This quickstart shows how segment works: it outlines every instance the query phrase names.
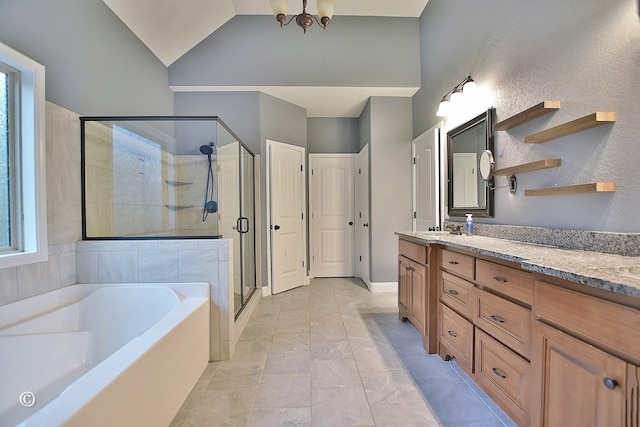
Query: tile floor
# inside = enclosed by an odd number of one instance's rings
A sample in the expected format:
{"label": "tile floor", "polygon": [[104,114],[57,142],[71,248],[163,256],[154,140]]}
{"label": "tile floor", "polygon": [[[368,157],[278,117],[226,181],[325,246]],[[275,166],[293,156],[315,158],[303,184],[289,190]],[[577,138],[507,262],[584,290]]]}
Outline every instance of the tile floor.
{"label": "tile floor", "polygon": [[422,340],[410,324],[398,321],[396,294],[370,294],[359,279],[340,278],[336,279],[314,279],[310,285],[261,300],[238,344],[233,360],[210,363],[173,421],[170,427],[205,426],[330,426],[443,426],[447,427],[470,426],[515,426],[497,407],[454,363],[442,361],[438,356],[427,356],[422,347]]}

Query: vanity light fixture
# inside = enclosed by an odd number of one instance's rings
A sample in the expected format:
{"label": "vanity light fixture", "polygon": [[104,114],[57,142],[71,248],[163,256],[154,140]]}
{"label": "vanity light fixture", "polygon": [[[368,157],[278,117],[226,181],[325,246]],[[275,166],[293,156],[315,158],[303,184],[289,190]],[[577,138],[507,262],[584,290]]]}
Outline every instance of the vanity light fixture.
{"label": "vanity light fixture", "polygon": [[303,29],[303,32],[306,33],[308,28],[312,25],[314,21],[325,29],[333,16],[335,5],[335,0],[317,0],[317,5],[318,17],[317,17],[306,12],[307,0],[303,0],[303,9],[302,13],[293,16],[287,21],[286,21],[288,9],[288,0],[269,0],[273,12],[281,27],[285,26],[292,22],[295,19],[296,24]]}
{"label": "vanity light fixture", "polygon": [[476,82],[469,76],[468,76],[443,96],[436,115],[440,117],[445,117],[449,114],[452,105],[459,103],[463,95],[467,95],[476,91]]}

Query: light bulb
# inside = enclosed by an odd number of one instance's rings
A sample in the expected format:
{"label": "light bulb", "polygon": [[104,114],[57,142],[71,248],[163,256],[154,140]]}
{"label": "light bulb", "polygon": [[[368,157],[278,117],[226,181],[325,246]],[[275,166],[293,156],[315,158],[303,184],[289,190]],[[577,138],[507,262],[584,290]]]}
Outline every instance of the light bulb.
{"label": "light bulb", "polygon": [[317,0],[317,7],[318,17],[322,18],[326,17],[330,19],[333,17],[335,6],[335,0]]}
{"label": "light bulb", "polygon": [[472,94],[476,92],[477,88],[476,82],[469,78],[469,82],[468,80],[463,86],[463,94],[467,95],[468,94]]}
{"label": "light bulb", "polygon": [[282,14],[287,15],[288,11],[288,0],[269,0],[270,5],[273,13],[276,16],[280,14]]}
{"label": "light bulb", "polygon": [[438,111],[437,111],[436,115],[440,117],[445,117],[449,114],[450,108],[450,102],[443,98],[439,105]]}

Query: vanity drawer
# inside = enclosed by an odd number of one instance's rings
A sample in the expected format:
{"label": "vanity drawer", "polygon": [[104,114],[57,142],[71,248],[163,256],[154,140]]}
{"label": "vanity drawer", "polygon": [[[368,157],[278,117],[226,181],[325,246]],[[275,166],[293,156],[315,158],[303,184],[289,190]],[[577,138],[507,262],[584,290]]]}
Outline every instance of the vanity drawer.
{"label": "vanity drawer", "polygon": [[468,321],[456,313],[441,302],[440,306],[439,339],[440,343],[445,345],[440,346],[440,355],[445,357],[450,356],[454,358],[460,367],[470,374],[472,373],[473,349],[473,337],[474,331],[473,324]]}
{"label": "vanity drawer", "polygon": [[526,426],[530,424],[528,415],[531,385],[531,364],[482,331],[477,329],[476,334],[475,348],[476,354],[474,379],[499,405],[506,412],[514,419],[519,426]]}
{"label": "vanity drawer", "polygon": [[482,260],[477,260],[476,265],[476,282],[481,285],[513,298],[531,306],[533,302],[534,282],[532,274],[513,268]]}
{"label": "vanity drawer", "polygon": [[521,355],[528,359],[531,357],[531,330],[532,326],[531,319],[531,310],[506,300],[505,299],[480,289],[475,289],[474,318],[474,323],[481,328]]}
{"label": "vanity drawer", "polygon": [[536,318],[555,325],[559,328],[578,336],[590,343],[608,349],[617,355],[630,360],[636,364],[640,364],[640,310],[604,300],[552,285],[542,281],[536,281],[536,289],[535,312]]}
{"label": "vanity drawer", "polygon": [[400,239],[398,241],[398,248],[399,254],[425,265],[428,265],[428,250],[427,246],[425,246],[404,240]]}
{"label": "vanity drawer", "polygon": [[441,296],[441,300],[460,314],[469,319],[471,319],[473,315],[472,310],[473,305],[472,296],[472,292],[474,288],[473,284],[463,279],[445,272],[441,272],[440,288]]}
{"label": "vanity drawer", "polygon": [[470,280],[474,280],[474,271],[475,259],[474,257],[462,254],[445,249],[441,250],[441,268],[449,271],[459,276],[466,278]]}

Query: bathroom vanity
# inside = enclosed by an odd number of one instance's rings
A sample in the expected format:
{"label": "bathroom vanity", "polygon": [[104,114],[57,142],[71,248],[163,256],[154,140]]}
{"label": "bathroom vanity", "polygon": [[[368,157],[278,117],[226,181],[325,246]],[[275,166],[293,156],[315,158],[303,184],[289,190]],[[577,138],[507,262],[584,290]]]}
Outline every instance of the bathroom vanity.
{"label": "bathroom vanity", "polygon": [[[639,426],[640,332],[640,280],[635,269],[640,263],[640,258],[563,249],[480,236],[437,235],[419,233],[399,233],[399,313],[410,321],[422,335],[428,352],[437,353],[446,360],[454,360],[519,426],[624,426]],[[427,270],[416,283],[402,277],[418,265]],[[410,256],[407,247],[421,255],[420,246],[428,256],[422,264]],[[410,307],[425,307],[412,313]]]}

